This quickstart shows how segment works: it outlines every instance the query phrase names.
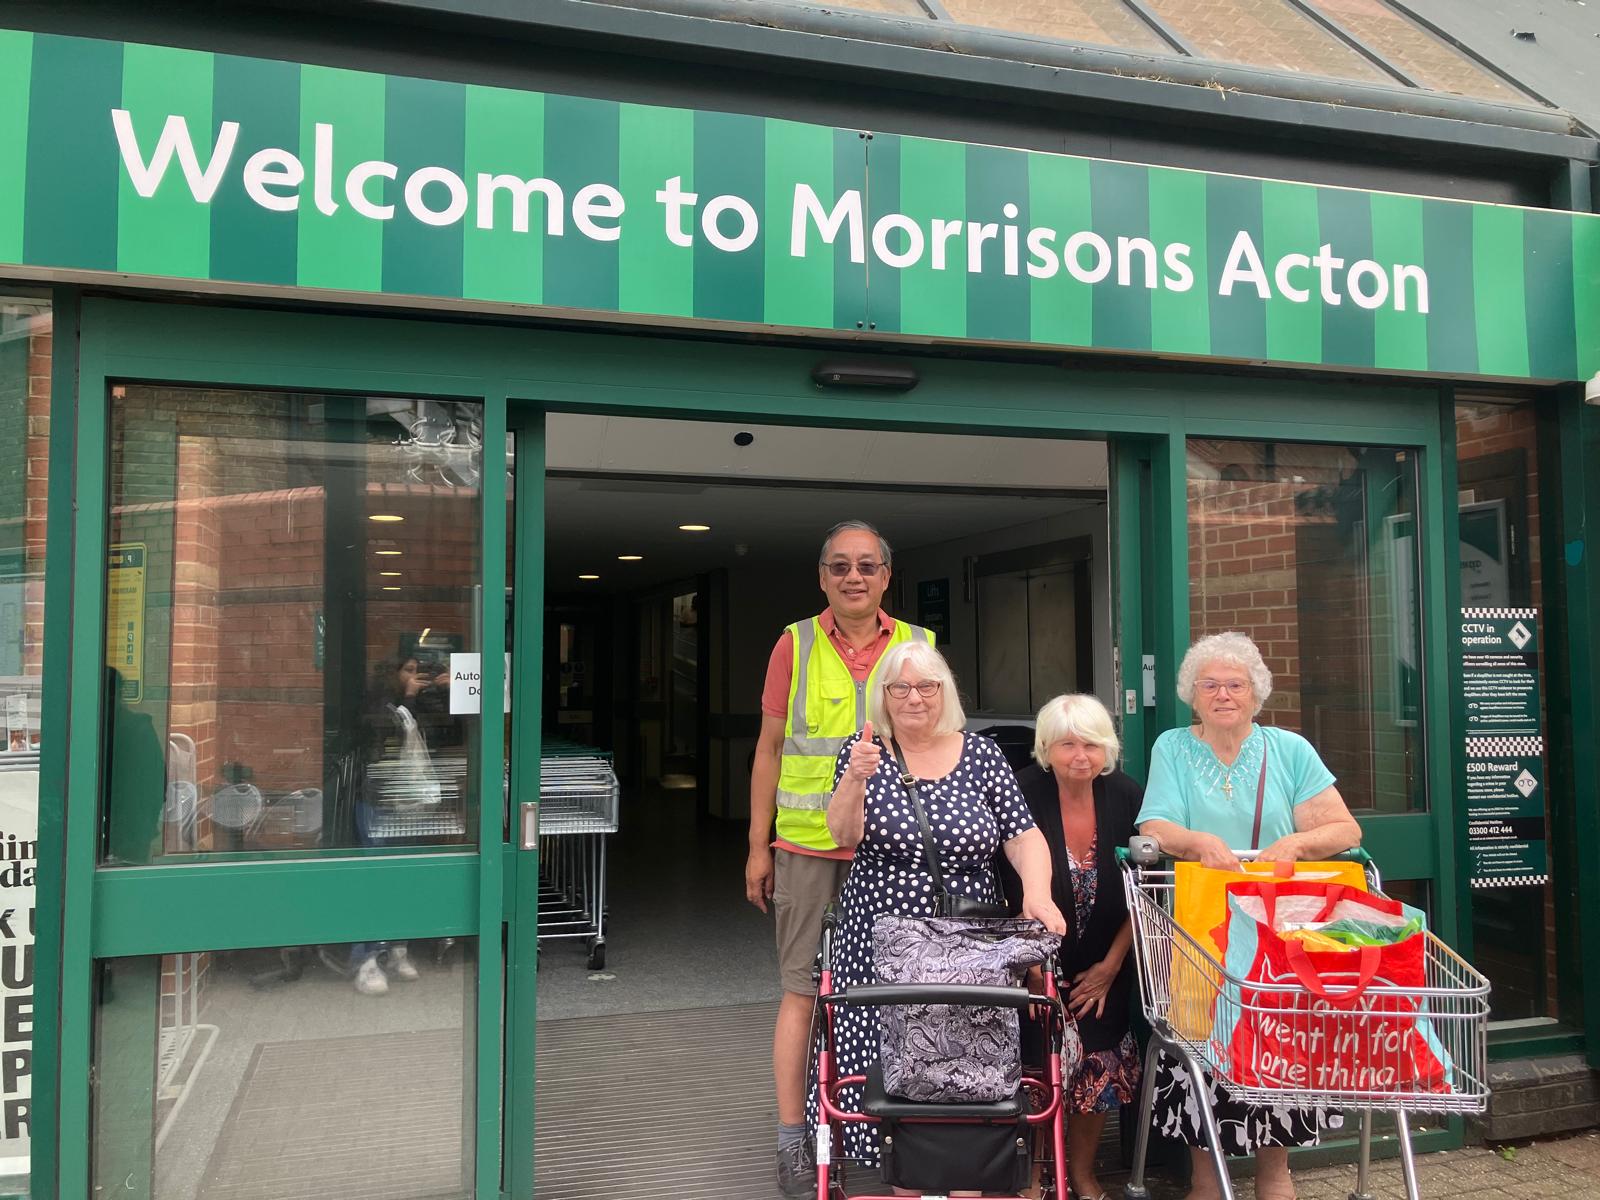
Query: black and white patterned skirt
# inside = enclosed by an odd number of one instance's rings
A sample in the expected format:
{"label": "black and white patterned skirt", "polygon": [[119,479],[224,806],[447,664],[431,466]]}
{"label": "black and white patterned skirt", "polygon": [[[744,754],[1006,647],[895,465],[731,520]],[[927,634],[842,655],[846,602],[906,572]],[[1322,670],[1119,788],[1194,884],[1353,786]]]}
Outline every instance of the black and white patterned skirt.
{"label": "black and white patterned skirt", "polygon": [[[1261,1148],[1315,1145],[1325,1118],[1323,1109],[1249,1105],[1232,1098],[1207,1074],[1211,1103],[1226,1156],[1251,1155]],[[1154,1131],[1165,1137],[1179,1138],[1192,1147],[1210,1149],[1193,1082],[1179,1060],[1163,1052],[1158,1056],[1152,1119]]]}

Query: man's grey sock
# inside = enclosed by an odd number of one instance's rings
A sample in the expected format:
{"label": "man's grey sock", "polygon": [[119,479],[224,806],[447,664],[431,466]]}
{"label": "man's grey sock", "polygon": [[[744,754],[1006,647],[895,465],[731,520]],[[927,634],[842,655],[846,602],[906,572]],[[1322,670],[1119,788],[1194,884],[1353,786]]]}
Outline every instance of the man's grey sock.
{"label": "man's grey sock", "polygon": [[789,1125],[780,1122],[777,1127],[778,1131],[778,1147],[780,1151],[789,1149],[798,1144],[802,1143],[805,1139],[806,1127],[804,1123]]}

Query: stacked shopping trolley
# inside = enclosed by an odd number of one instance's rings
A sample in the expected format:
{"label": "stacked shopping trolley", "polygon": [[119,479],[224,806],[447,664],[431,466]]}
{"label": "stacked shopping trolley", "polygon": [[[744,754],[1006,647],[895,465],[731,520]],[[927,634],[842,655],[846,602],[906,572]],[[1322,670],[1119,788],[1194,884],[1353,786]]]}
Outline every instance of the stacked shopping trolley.
{"label": "stacked shopping trolley", "polygon": [[595,748],[562,740],[547,740],[542,747],[540,769],[539,849],[540,883],[538,942],[562,939],[585,939],[590,969],[598,970],[605,965],[605,923],[607,863],[607,837],[618,829],[618,783],[610,753]]}

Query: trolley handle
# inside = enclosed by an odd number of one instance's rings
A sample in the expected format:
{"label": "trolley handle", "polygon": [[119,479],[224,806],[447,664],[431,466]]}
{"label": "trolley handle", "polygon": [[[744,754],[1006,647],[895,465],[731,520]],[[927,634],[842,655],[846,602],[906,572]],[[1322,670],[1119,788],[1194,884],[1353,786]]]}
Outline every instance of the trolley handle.
{"label": "trolley handle", "polygon": [[[1131,862],[1135,865],[1149,867],[1163,861],[1175,861],[1169,856],[1162,854],[1154,839],[1143,836],[1135,836],[1128,845],[1115,847],[1115,856],[1119,865]],[[1363,848],[1357,847],[1352,849],[1320,859],[1319,861],[1350,862],[1359,864],[1364,868],[1375,868],[1375,859]],[[1254,860],[1258,850],[1230,850],[1241,861]]]}

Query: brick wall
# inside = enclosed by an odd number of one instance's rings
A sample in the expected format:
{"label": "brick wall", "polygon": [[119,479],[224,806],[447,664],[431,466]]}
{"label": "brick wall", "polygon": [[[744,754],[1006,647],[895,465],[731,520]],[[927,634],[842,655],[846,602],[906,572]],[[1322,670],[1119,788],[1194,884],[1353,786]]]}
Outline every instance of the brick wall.
{"label": "brick wall", "polygon": [[50,418],[51,357],[53,350],[53,323],[49,314],[37,319],[28,347],[24,456],[26,474],[23,499],[23,539],[24,565],[28,580],[25,587],[23,647],[24,675],[42,676],[43,666],[44,581],[47,525],[46,520]]}

